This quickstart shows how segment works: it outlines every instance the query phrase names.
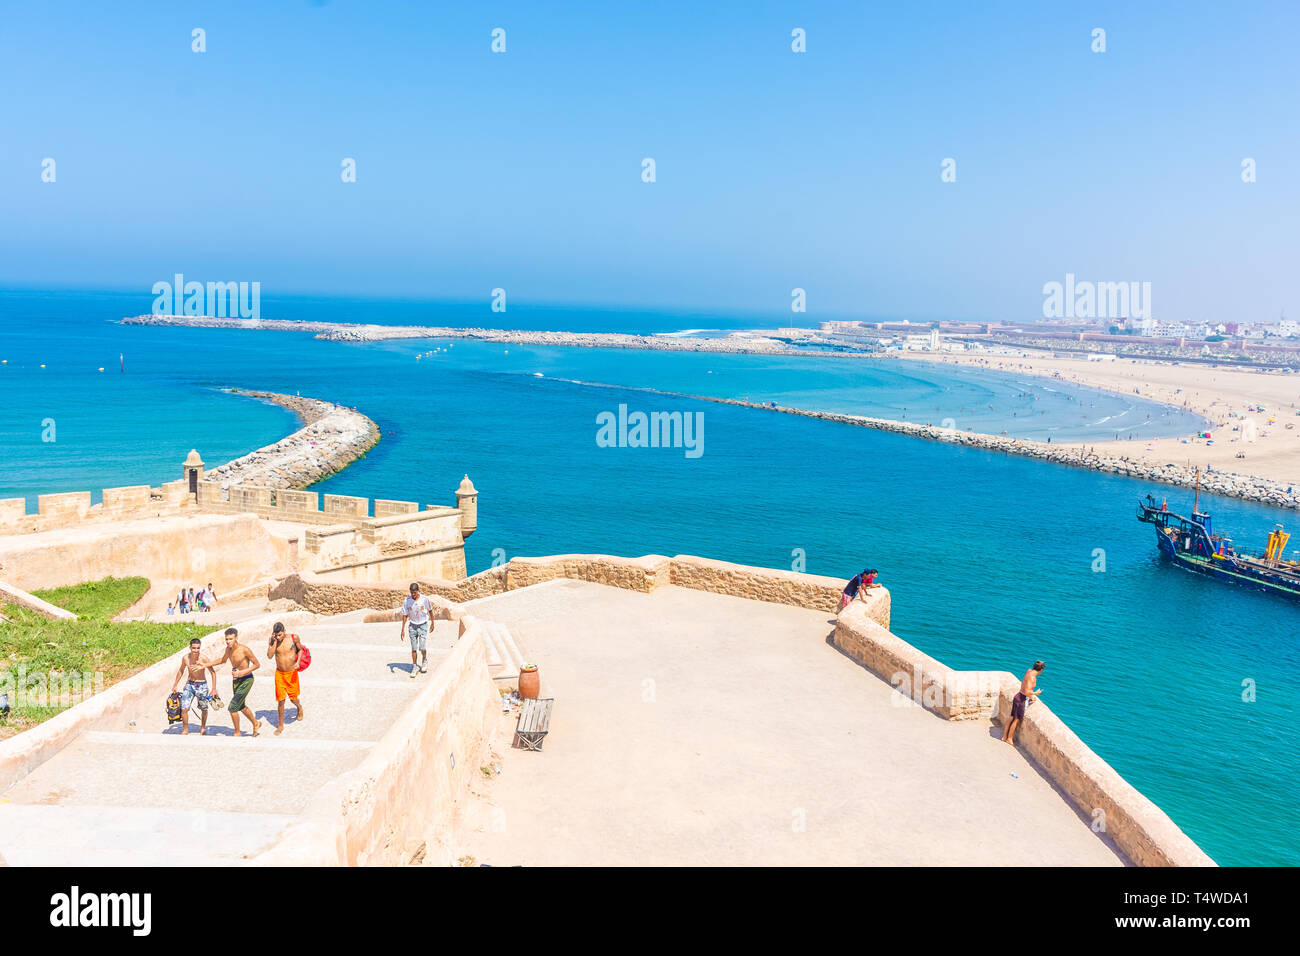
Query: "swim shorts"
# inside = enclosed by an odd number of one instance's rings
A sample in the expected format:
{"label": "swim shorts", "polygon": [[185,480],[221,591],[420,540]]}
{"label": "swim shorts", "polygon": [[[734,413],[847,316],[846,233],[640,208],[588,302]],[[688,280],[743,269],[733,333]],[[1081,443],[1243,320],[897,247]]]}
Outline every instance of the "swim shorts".
{"label": "swim shorts", "polygon": [[427,642],[428,622],[419,624],[413,623],[408,623],[408,635],[412,652],[419,651],[423,652],[427,650]]}
{"label": "swim shorts", "polygon": [[199,710],[204,711],[208,710],[209,689],[206,681],[187,681],[182,691],[181,700],[181,708],[183,712],[189,712],[197,700]]}
{"label": "swim shorts", "polygon": [[299,676],[297,671],[288,672],[277,670],[275,674],[275,694],[277,702],[284,701],[286,697],[296,700],[300,694]]}
{"label": "swim shorts", "polygon": [[228,705],[228,710],[233,713],[238,713],[244,709],[247,696],[252,689],[254,677],[251,673],[242,677],[233,680],[232,687],[233,695]]}
{"label": "swim shorts", "polygon": [[1028,697],[1022,693],[1017,693],[1014,698],[1011,709],[1011,715],[1012,719],[1023,720]]}

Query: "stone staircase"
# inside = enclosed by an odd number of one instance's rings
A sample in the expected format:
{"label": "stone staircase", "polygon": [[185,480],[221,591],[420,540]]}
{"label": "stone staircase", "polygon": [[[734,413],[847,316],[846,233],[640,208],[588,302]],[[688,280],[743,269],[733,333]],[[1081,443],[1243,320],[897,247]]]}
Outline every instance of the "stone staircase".
{"label": "stone staircase", "polygon": [[525,664],[525,659],[510,631],[504,624],[480,619],[490,673],[495,681],[517,683],[521,667]]}
{"label": "stone staircase", "polygon": [[[295,707],[286,701],[285,731],[275,737],[274,664],[265,660],[267,628],[241,636],[262,662],[247,703],[263,723],[259,738],[250,737],[246,719],[240,721],[245,737],[235,739],[226,710],[209,712],[209,735],[200,737],[192,715],[189,736],[181,736],[178,725],[167,725],[162,697],[145,708],[120,714],[116,724],[83,733],[0,795],[0,858],[12,865],[108,865],[237,864],[270,847],[327,781],[357,766],[419,692],[454,645],[458,635],[455,622],[437,622],[429,638],[429,672],[412,679],[409,644],[398,640],[398,625],[322,619],[319,623],[291,628],[312,651],[312,666],[300,676],[305,719],[295,720]],[[229,665],[218,670],[218,693],[227,703],[232,695]],[[498,632],[493,642],[515,655],[518,651]]]}

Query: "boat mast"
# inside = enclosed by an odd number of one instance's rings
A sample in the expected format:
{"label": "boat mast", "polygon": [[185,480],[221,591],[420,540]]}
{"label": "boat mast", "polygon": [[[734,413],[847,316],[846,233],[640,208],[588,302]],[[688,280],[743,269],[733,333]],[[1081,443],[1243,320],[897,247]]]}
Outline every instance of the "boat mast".
{"label": "boat mast", "polygon": [[1195,473],[1195,486],[1194,495],[1193,516],[1197,515],[1199,511],[1198,503],[1199,501],[1199,466]]}

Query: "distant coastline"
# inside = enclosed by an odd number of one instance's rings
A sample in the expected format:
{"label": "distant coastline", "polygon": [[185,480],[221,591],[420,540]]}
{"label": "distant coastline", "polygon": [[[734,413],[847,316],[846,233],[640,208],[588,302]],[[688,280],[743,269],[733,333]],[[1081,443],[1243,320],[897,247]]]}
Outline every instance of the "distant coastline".
{"label": "distant coastline", "polygon": [[[406,339],[442,338],[523,345],[746,354],[818,355],[822,352],[790,346],[785,340],[752,332],[734,332],[719,338],[702,338],[684,334],[662,335],[639,335],[624,333],[585,333],[426,326],[394,326],[302,320],[236,319],[201,316],[142,315],[121,319],[123,325],[217,328],[308,333],[321,340],[364,343]],[[829,356],[871,355],[866,351],[828,352]],[[817,341],[816,332],[808,330],[812,343]]]}
{"label": "distant coastline", "polygon": [[[634,390],[802,416],[1034,458],[1044,461],[1186,488],[1199,484],[1205,492],[1292,509],[1300,509],[1300,495],[1291,481],[1232,472],[1220,466],[1212,470],[1202,469],[1198,479],[1195,464],[1159,460],[1140,451],[1149,447],[1144,440],[1089,443],[1071,442],[1049,443],[880,418],[771,405],[757,402],[644,388]],[[522,345],[805,356],[882,358],[881,353],[820,351],[790,347],[785,341],[751,333],[734,333],[722,338],[695,338],[688,335],[643,335],[410,326],[390,326],[293,320],[253,320],[190,316],[145,315],[122,319],[123,324],[310,332],[318,339],[337,341],[372,342],[413,338],[447,338]],[[1120,394],[1129,394],[1107,381],[1075,378],[1076,383]],[[1040,359],[1038,369],[1017,368],[1017,373],[1052,377],[1045,361]],[[914,359],[933,361],[938,357],[919,353]],[[1185,448],[1170,440],[1171,451]],[[1178,408],[1167,401],[1159,403]]]}

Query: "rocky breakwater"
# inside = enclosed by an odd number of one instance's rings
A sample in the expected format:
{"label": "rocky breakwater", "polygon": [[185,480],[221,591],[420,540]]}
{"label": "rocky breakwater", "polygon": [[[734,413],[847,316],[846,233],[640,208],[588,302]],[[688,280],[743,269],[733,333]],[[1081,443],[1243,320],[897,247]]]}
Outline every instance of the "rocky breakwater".
{"label": "rocky breakwater", "polygon": [[[686,396],[697,400],[741,406],[819,419],[1034,458],[1055,463],[1191,489],[1198,481],[1196,470],[1184,464],[1152,461],[1144,458],[1098,454],[1086,446],[1053,444],[892,420],[792,408],[744,401],[703,396]],[[1204,492],[1258,502],[1280,508],[1300,509],[1300,486],[1253,476],[1219,471],[1203,472],[1199,474],[1199,488]]]}
{"label": "rocky breakwater", "polygon": [[789,341],[751,332],[736,332],[716,338],[640,335],[621,333],[584,333],[498,329],[384,325],[293,320],[237,319],[201,316],[142,315],[122,319],[122,324],[179,327],[224,328],[242,330],[292,331],[310,333],[320,340],[361,343],[406,339],[434,338],[491,342],[497,344],[719,353],[736,354],[819,354],[790,346]]}
{"label": "rocky breakwater", "polygon": [[263,392],[239,392],[289,409],[299,416],[305,426],[281,440],[206,472],[204,478],[225,488],[239,484],[250,484],[274,488],[293,489],[304,488],[339,471],[363,455],[380,440],[380,432],[374,421],[354,410],[317,399]]}

